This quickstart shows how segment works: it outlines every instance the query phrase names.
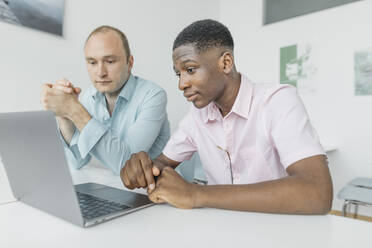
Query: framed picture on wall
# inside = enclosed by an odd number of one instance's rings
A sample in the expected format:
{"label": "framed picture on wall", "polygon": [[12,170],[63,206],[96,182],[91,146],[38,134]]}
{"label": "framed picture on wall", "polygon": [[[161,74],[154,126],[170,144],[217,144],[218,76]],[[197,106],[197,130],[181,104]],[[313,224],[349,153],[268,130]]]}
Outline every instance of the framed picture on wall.
{"label": "framed picture on wall", "polygon": [[317,88],[317,83],[319,80],[317,79],[318,73],[317,62],[319,59],[319,54],[314,44],[292,44],[294,45],[285,46],[280,48],[280,84],[290,84],[298,88],[301,93],[306,93],[315,92]]}
{"label": "framed picture on wall", "polygon": [[355,82],[355,95],[357,96],[372,95],[372,49],[366,49],[364,50],[356,51],[354,54],[354,62]]}
{"label": "framed picture on wall", "polygon": [[263,25],[265,25],[292,18],[331,8],[350,3],[356,2],[362,0],[264,0],[263,17]]}
{"label": "framed picture on wall", "polygon": [[0,0],[0,20],[5,22],[27,27],[39,30],[61,36],[63,35],[63,26],[64,4],[64,0]]}

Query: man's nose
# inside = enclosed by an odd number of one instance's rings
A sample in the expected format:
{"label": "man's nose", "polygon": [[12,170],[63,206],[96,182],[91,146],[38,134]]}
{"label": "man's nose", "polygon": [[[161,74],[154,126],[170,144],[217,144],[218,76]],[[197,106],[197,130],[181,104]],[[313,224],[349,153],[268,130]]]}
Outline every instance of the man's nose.
{"label": "man's nose", "polygon": [[98,66],[97,75],[100,77],[105,77],[107,74],[107,70],[104,64],[105,63],[99,63]]}
{"label": "man's nose", "polygon": [[184,77],[180,76],[179,81],[179,82],[178,86],[181,91],[183,91],[187,88],[190,87],[190,83],[187,77]]}

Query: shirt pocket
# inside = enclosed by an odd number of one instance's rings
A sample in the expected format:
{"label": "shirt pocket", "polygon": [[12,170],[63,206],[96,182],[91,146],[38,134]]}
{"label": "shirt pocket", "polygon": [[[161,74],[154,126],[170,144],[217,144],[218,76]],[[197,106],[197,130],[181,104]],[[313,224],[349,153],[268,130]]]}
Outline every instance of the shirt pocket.
{"label": "shirt pocket", "polygon": [[264,157],[261,151],[254,146],[250,147],[244,147],[240,149],[239,154],[240,160],[240,164],[242,168],[242,176],[246,179],[247,183],[255,183],[274,179],[272,171],[268,163]]}

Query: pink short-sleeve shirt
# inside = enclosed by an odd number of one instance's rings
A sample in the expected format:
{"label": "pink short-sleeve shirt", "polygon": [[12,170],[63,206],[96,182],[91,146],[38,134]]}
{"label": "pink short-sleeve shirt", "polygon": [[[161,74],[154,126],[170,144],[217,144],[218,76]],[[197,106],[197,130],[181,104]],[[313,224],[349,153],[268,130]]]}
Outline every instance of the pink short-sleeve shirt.
{"label": "pink short-sleeve shirt", "polygon": [[239,92],[230,113],[223,117],[217,107],[213,102],[200,110],[192,106],[189,112],[180,123],[179,128],[173,135],[163,151],[164,155],[173,160],[180,162],[190,159],[194,152],[198,152],[209,184],[247,184],[276,179],[287,176],[286,168],[295,162],[314,155],[325,154],[314,129],[311,124],[302,101],[298,95],[295,87],[289,85],[267,84],[253,84],[242,74]]}

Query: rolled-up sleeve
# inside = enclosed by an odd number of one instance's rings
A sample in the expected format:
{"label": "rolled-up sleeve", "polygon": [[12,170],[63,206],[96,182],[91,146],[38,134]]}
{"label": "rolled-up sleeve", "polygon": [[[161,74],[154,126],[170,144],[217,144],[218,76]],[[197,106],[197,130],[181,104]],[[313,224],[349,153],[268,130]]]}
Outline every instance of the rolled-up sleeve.
{"label": "rolled-up sleeve", "polygon": [[91,160],[91,156],[89,154],[83,158],[82,157],[78,148],[78,144],[77,144],[79,136],[79,131],[77,130],[76,129],[71,140],[70,144],[67,144],[61,134],[60,133],[60,138],[62,142],[67,160],[67,161],[70,166],[71,167],[75,169],[79,169],[83,167],[85,165]]}

